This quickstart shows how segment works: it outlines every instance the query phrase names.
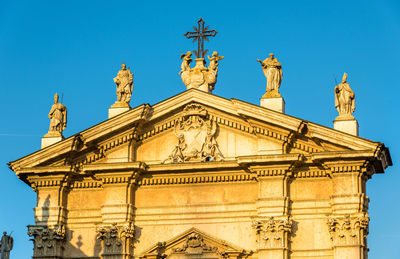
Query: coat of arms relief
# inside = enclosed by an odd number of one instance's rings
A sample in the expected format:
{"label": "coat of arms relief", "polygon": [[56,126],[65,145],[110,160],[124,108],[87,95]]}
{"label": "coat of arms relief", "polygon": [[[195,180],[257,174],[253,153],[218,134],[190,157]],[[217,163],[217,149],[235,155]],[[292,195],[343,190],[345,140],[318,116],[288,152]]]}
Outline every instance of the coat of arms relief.
{"label": "coat of arms relief", "polygon": [[216,134],[219,127],[215,121],[211,120],[207,111],[202,105],[194,103],[188,105],[183,109],[183,113],[181,117],[175,124],[175,134],[178,139],[178,143],[175,147],[170,156],[163,163],[181,163],[191,161],[191,162],[214,161],[219,161],[223,159],[223,156],[219,149],[216,139]]}

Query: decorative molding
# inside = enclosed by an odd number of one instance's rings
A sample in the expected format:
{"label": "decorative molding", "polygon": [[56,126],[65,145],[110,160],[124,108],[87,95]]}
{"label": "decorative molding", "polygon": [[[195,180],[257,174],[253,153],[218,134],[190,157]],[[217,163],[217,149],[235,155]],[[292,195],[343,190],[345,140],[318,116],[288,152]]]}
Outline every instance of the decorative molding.
{"label": "decorative molding", "polygon": [[138,181],[138,184],[143,186],[156,185],[162,185],[185,184],[194,184],[209,183],[232,182],[248,182],[256,180],[254,175],[250,174],[232,174],[230,175],[216,175],[202,176],[170,177],[161,177],[143,178]]}
{"label": "decorative molding", "polygon": [[63,258],[62,255],[64,248],[66,237],[65,229],[64,225],[60,225],[46,226],[48,225],[41,226],[37,226],[30,225],[28,228],[28,236],[33,237],[32,241],[34,242],[34,249],[33,258],[55,258],[59,259]]}
{"label": "decorative molding", "polygon": [[124,225],[117,225],[117,222],[110,225],[106,225],[100,226],[96,229],[97,237],[102,243],[102,258],[106,259],[110,259],[117,258],[116,256],[123,256],[118,258],[133,258],[133,252],[134,246],[133,244],[135,236],[135,229],[134,224],[131,222]]}
{"label": "decorative molding", "polygon": [[289,217],[285,216],[279,217],[270,217],[265,219],[253,220],[253,227],[256,231],[259,250],[266,249],[288,249],[289,237],[292,230],[292,221]]}
{"label": "decorative molding", "polygon": [[361,246],[366,248],[367,244],[366,242],[369,229],[369,218],[367,214],[355,216],[346,215],[342,216],[329,216],[327,223],[329,228],[329,232],[332,240],[335,247],[340,246],[352,246],[350,245]]}
{"label": "decorative molding", "polygon": [[208,112],[202,105],[194,103],[185,106],[181,118],[176,121],[174,129],[176,137],[178,138],[178,142],[171,154],[163,163],[181,163],[189,161],[218,161],[223,160],[223,156],[218,146],[215,135],[216,135],[218,127],[217,123],[210,119]]}

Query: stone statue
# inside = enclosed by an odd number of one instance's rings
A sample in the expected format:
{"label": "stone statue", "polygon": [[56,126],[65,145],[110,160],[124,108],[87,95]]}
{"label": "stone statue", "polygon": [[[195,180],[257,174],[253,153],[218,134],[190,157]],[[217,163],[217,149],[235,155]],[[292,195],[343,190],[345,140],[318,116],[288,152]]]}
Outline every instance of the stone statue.
{"label": "stone statue", "polygon": [[9,259],[10,257],[10,251],[12,250],[13,246],[13,238],[5,232],[3,232],[3,235],[0,242],[0,247],[1,259]]}
{"label": "stone statue", "polygon": [[190,63],[192,62],[192,58],[191,57],[192,53],[189,51],[185,54],[186,53],[181,54],[180,58],[183,59],[181,66],[181,72],[180,70],[179,75],[184,72],[190,70]]}
{"label": "stone statue", "polygon": [[44,136],[47,137],[62,136],[62,135],[63,130],[65,130],[67,123],[67,107],[62,104],[58,102],[60,96],[56,93],[54,97],[54,102],[48,115],[50,119],[50,123],[49,132]]}
{"label": "stone statue", "polygon": [[218,66],[219,62],[217,61],[224,59],[224,57],[222,56],[218,56],[218,52],[216,51],[214,51],[211,58],[210,57],[209,55],[208,58],[210,61],[210,63],[208,69],[211,70],[216,71],[217,73],[218,69]]}
{"label": "stone statue", "polygon": [[335,86],[335,107],[339,113],[339,116],[335,119],[338,120],[354,120],[354,117],[352,115],[355,109],[355,95],[350,86],[347,82],[347,73],[344,73],[341,84]]}
{"label": "stone statue", "polygon": [[210,64],[208,68],[205,65],[206,63],[204,58],[195,58],[196,65],[191,69],[190,64],[192,61],[191,57],[192,53],[189,51],[185,54],[180,55],[182,60],[181,70],[179,73],[184,84],[185,84],[188,90],[193,88],[210,93],[211,93],[214,88],[217,81],[218,71],[218,61],[223,59],[223,56],[218,56],[218,52],[214,51],[212,57],[208,57],[210,61]]}
{"label": "stone statue", "polygon": [[117,76],[113,79],[116,84],[117,94],[117,100],[115,104],[117,106],[119,106],[124,107],[129,106],[129,102],[130,102],[133,89],[133,75],[130,70],[130,69],[126,67],[125,63],[124,62],[121,66],[121,70],[117,73]]}
{"label": "stone statue", "polygon": [[266,93],[263,97],[264,98],[268,98],[281,97],[279,90],[282,79],[282,67],[280,62],[275,58],[273,52],[268,55],[271,56],[263,61],[262,61],[258,59],[257,60],[261,65],[265,76],[267,80],[267,84]]}

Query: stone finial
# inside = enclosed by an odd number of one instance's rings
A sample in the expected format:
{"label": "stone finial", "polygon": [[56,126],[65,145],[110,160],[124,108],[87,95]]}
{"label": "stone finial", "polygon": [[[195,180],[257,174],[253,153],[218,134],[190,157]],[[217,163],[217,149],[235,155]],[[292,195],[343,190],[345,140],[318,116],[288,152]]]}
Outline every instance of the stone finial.
{"label": "stone finial", "polygon": [[278,59],[274,57],[274,53],[270,53],[268,58],[263,61],[257,59],[258,62],[260,62],[262,69],[267,80],[266,92],[260,100],[260,105],[266,108],[274,110],[280,112],[285,113],[285,103],[279,91],[280,86],[282,81],[282,66]]}
{"label": "stone finial", "polygon": [[215,87],[217,80],[218,67],[219,63],[218,61],[223,59],[224,57],[218,55],[218,52],[214,51],[211,57],[207,56],[210,61],[209,68],[205,67],[205,62],[204,58],[199,58],[195,59],[196,63],[195,68],[190,68],[190,64],[192,61],[191,55],[193,54],[189,51],[181,55],[182,62],[181,66],[181,70],[179,73],[184,84],[186,85],[187,89],[195,88],[212,94],[212,91]]}
{"label": "stone finial", "polygon": [[64,138],[62,134],[63,130],[65,130],[67,123],[67,110],[66,106],[61,103],[58,102],[60,96],[56,93],[54,97],[54,102],[48,115],[50,119],[50,124],[48,133],[43,136],[42,141],[42,148],[46,147],[57,142],[62,140]]}
{"label": "stone finial", "polygon": [[335,107],[339,114],[336,118],[334,122],[334,128],[343,132],[358,136],[358,123],[352,114],[355,109],[355,95],[348,82],[347,81],[347,73],[344,73],[341,84],[335,86]]}
{"label": "stone finial", "polygon": [[116,84],[116,88],[117,100],[109,109],[109,118],[113,117],[117,115],[130,109],[129,103],[131,99],[133,88],[133,75],[128,67],[127,69],[125,62],[121,66],[121,70],[117,74],[117,76],[113,79]]}

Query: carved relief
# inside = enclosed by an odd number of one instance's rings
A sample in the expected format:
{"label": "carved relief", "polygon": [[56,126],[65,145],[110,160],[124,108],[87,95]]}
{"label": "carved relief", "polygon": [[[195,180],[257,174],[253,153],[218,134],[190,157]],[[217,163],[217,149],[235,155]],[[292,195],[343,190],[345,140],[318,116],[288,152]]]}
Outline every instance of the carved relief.
{"label": "carved relief", "polygon": [[328,224],[329,230],[334,246],[349,245],[357,245],[366,246],[366,240],[368,232],[369,221],[369,217],[366,215],[364,215],[353,217],[349,215],[343,216],[333,216],[328,218]]}
{"label": "carved relief", "polygon": [[28,226],[28,236],[33,237],[32,241],[34,242],[34,253],[33,258],[43,257],[44,256],[50,258],[62,258],[62,253],[64,248],[65,238],[65,229],[64,225],[55,225],[53,226]]}
{"label": "carved relief", "polygon": [[260,249],[267,249],[271,248],[272,249],[281,248],[288,249],[288,237],[291,232],[292,228],[292,221],[287,217],[281,218],[277,218],[271,217],[264,220],[257,220],[253,221],[253,226],[256,231],[257,235],[257,241]]}
{"label": "carved relief", "polygon": [[173,249],[174,252],[184,252],[188,254],[201,254],[204,252],[212,252],[212,251],[216,252],[218,251],[218,247],[214,247],[208,246],[205,244],[201,235],[197,233],[193,233],[188,236],[187,236],[185,244],[182,247]]}
{"label": "carved relief", "polygon": [[189,104],[184,108],[182,117],[175,123],[175,134],[178,139],[178,143],[169,158],[164,161],[164,163],[180,163],[188,161],[218,161],[224,159],[218,147],[215,137],[218,125],[214,121],[209,118],[207,110],[202,106],[198,104]]}
{"label": "carved relief", "polygon": [[121,258],[117,256],[125,255],[123,258],[133,258],[133,254],[134,230],[134,226],[132,223],[125,225],[119,226],[115,223],[107,226],[101,226],[97,228],[97,238],[101,240],[102,242],[103,251],[102,258],[106,259]]}

